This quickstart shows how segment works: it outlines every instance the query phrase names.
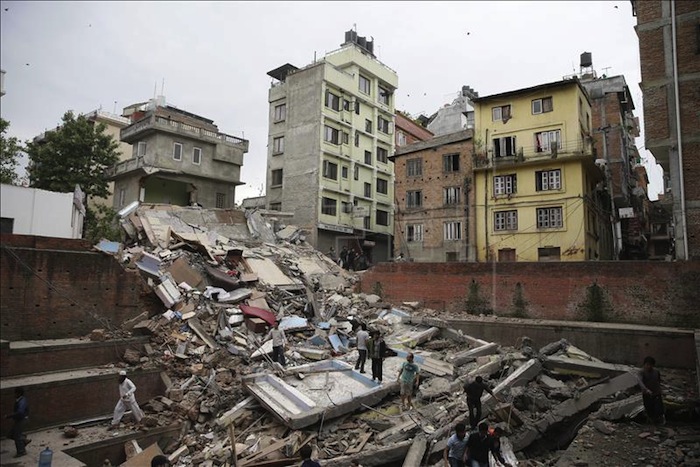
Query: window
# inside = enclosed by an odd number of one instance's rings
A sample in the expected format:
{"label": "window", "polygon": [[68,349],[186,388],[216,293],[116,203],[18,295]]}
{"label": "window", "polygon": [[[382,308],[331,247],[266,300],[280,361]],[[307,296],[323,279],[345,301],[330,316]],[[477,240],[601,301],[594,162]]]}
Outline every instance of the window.
{"label": "window", "polygon": [[446,262],[457,262],[458,260],[458,253],[456,252],[446,252]]}
{"label": "window", "polygon": [[372,121],[368,119],[366,119],[365,124],[365,131],[368,133],[372,133]]}
{"label": "window", "polygon": [[323,197],[322,202],[321,213],[327,215],[335,216],[337,212],[337,200],[329,198]]}
{"label": "window", "polygon": [[326,92],[325,106],[330,108],[336,111],[340,111],[340,97],[336,95],[329,91]]}
{"label": "window", "polygon": [[323,177],[328,179],[337,180],[337,175],[338,165],[329,161],[325,160],[323,162]]}
{"label": "window", "polygon": [[371,87],[370,80],[367,78],[361,75],[359,75],[359,90],[365,94],[370,95],[371,93]]}
{"label": "window", "polygon": [[274,107],[274,122],[280,122],[286,120],[286,104],[281,104]]}
{"label": "window", "polygon": [[348,202],[344,201],[341,201],[341,208],[343,213],[352,213],[353,209],[352,204]]}
{"label": "window", "polygon": [[325,125],[324,128],[324,141],[337,145],[339,144],[339,130],[329,126]]}
{"label": "window", "polygon": [[271,186],[273,187],[277,186],[281,186],[283,182],[283,169],[276,169],[271,171]]}
{"label": "window", "polygon": [[279,136],[281,137],[274,137],[273,140],[273,155],[282,154],[284,151],[284,136]]}
{"label": "window", "polygon": [[378,162],[387,163],[388,159],[388,150],[384,148],[378,146],[377,149],[377,160]]}
{"label": "window", "polygon": [[417,158],[415,159],[411,159],[406,161],[407,172],[407,176],[411,177],[412,176],[422,176],[422,159]]}
{"label": "window", "polygon": [[372,163],[372,155],[370,151],[364,151],[364,160],[365,164],[371,165]]}
{"label": "window", "polygon": [[460,203],[461,199],[461,187],[444,187],[443,190],[443,197],[445,205],[455,205]]}
{"label": "window", "polygon": [[517,178],[516,174],[508,174],[510,175],[494,176],[493,178],[494,192],[494,196],[507,195],[513,194],[517,193]]}
{"label": "window", "polygon": [[379,88],[379,92],[378,101],[382,104],[383,104],[389,107],[390,103],[391,92],[385,88],[380,85],[378,88]]}
{"label": "window", "polygon": [[225,208],[226,195],[223,193],[216,193],[216,208],[221,208],[221,209]]}
{"label": "window", "polygon": [[494,212],[494,231],[499,231],[518,230],[518,219],[517,210],[509,210],[507,211],[498,211]]}
{"label": "window", "polygon": [[450,241],[461,240],[462,234],[461,222],[452,221],[454,222],[445,222],[443,227],[444,233],[444,240]]}
{"label": "window", "polygon": [[349,134],[345,132],[343,132],[343,144],[347,145],[348,143],[349,145]]}
{"label": "window", "polygon": [[196,165],[201,165],[201,152],[202,154],[201,148],[195,147],[193,148],[192,163]]}
{"label": "window", "polygon": [[354,167],[354,180],[359,180],[359,167],[360,166],[356,165]]}
{"label": "window", "polygon": [[341,169],[341,177],[344,179],[348,179],[348,176],[349,170],[348,166],[342,166]]}
{"label": "window", "polygon": [[0,219],[0,233],[7,234],[12,234],[14,230],[14,218],[3,217],[1,218]]}
{"label": "window", "polygon": [[[174,143],[173,148],[173,159],[177,161],[181,161],[182,159],[182,151],[183,147],[181,143]],[[139,151],[140,149],[140,144],[142,143],[139,143]]]}
{"label": "window", "polygon": [[445,172],[455,172],[459,171],[459,154],[449,154],[443,156],[443,167]]}
{"label": "window", "polygon": [[492,107],[492,120],[495,121],[507,120],[511,118],[511,105],[506,105],[504,106]]}
{"label": "window", "polygon": [[547,261],[560,261],[560,247],[546,247],[544,248],[538,248],[538,261],[546,262]]}
{"label": "window", "polygon": [[422,206],[422,191],[408,191],[406,194],[406,204],[407,208],[417,208]]}
{"label": "window", "polygon": [[547,131],[535,133],[535,142],[536,152],[551,152],[557,149],[562,149],[562,144],[560,130],[555,130],[551,131]]}
{"label": "window", "polygon": [[145,142],[138,142],[137,147],[137,157],[140,157],[145,156],[147,147],[147,143]]}
{"label": "window", "polygon": [[389,215],[388,211],[377,209],[376,214],[376,223],[377,225],[388,226],[389,224]]}
{"label": "window", "polygon": [[563,224],[562,207],[554,207],[552,208],[539,208],[536,210],[537,214],[537,228],[543,229],[550,228],[562,228]]}
{"label": "window", "polygon": [[363,228],[367,230],[371,229],[371,221],[370,216],[364,216],[363,219]]}
{"label": "window", "polygon": [[497,138],[493,139],[494,149],[494,153],[495,157],[508,157],[515,156],[516,152],[516,136],[510,136],[506,137]]}
{"label": "window", "polygon": [[364,182],[364,196],[367,198],[371,198],[372,196],[372,187],[371,183]]}
{"label": "window", "polygon": [[360,102],[356,100],[355,103],[355,109],[354,109],[356,114],[358,115],[360,114],[361,106]]}
{"label": "window", "polygon": [[553,111],[552,101],[552,97],[547,97],[545,98],[532,100],[532,104],[531,106],[532,110],[532,114],[539,114]]}
{"label": "window", "polygon": [[125,188],[121,188],[119,192],[119,204],[117,204],[121,207],[125,206],[126,202],[126,190]]}
{"label": "window", "polygon": [[407,242],[423,242],[423,224],[407,224],[406,236]]}
{"label": "window", "polygon": [[351,101],[344,99],[343,100],[343,110],[346,111],[350,111],[351,107]]}
{"label": "window", "polygon": [[536,191],[540,191],[561,190],[561,169],[557,169],[555,170],[543,171],[539,171],[535,172],[536,178]]}
{"label": "window", "polygon": [[355,133],[354,142],[355,147],[359,147],[360,138],[360,134],[357,130]]}
{"label": "window", "polygon": [[387,179],[377,178],[377,193],[386,194],[388,194],[388,183]]}
{"label": "window", "polygon": [[399,146],[403,146],[407,144],[407,139],[406,135],[402,132],[398,131],[400,132],[397,132],[397,145]]}
{"label": "window", "polygon": [[390,122],[382,117],[380,115],[378,118],[378,130],[386,134],[390,134]]}
{"label": "window", "polygon": [[273,211],[281,211],[282,206],[281,202],[276,202],[274,203],[270,203],[269,209]]}

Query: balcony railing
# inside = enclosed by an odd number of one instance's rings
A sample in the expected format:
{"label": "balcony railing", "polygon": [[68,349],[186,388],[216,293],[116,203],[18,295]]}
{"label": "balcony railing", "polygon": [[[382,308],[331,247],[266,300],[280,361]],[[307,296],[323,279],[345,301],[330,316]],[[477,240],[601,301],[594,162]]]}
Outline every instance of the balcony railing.
{"label": "balcony railing", "polygon": [[594,156],[592,141],[580,141],[563,142],[557,147],[544,149],[533,146],[527,147],[518,147],[514,154],[496,156],[494,148],[486,150],[476,150],[473,154],[473,168],[489,168],[497,166],[540,161],[551,159],[578,156]]}
{"label": "balcony railing", "polygon": [[247,140],[226,134],[197,127],[181,122],[172,120],[155,115],[151,115],[121,130],[120,136],[123,141],[131,138],[137,134],[148,129],[155,129],[159,128],[198,137],[202,139],[211,139],[230,144],[239,145],[244,145],[247,151],[248,144]]}
{"label": "balcony railing", "polygon": [[145,166],[144,157],[140,156],[135,158],[129,159],[118,163],[110,167],[105,170],[105,178],[111,178],[117,175],[132,171]]}

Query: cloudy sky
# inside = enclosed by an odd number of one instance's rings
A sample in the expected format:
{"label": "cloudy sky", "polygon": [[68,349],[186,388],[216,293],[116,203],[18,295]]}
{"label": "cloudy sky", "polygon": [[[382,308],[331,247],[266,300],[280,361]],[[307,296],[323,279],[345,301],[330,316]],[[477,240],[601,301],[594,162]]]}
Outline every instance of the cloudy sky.
{"label": "cloudy sky", "polygon": [[[503,2],[164,2],[64,2],[0,1],[0,66],[7,72],[0,110],[3,118],[11,122],[10,133],[25,140],[57,125],[66,109],[84,113],[100,108],[109,112],[152,97],[156,83],[159,92],[164,79],[164,93],[168,103],[214,120],[220,131],[250,139],[250,151],[245,157],[241,180],[247,184],[237,190],[237,199],[264,194],[269,77],[265,73],[287,62],[302,67],[340,46],[346,31],[356,26],[359,35],[374,37],[377,58],[398,72],[397,107],[414,115],[431,113],[453,100],[462,85],[469,85],[483,96],[557,80],[578,70],[580,52],[590,51],[598,74],[624,75],[633,95],[639,118],[642,114],[638,43],[629,1]],[[652,185],[649,191],[653,200],[662,189],[661,171],[648,151],[642,150]],[[638,138],[637,147],[643,148],[643,138]]]}

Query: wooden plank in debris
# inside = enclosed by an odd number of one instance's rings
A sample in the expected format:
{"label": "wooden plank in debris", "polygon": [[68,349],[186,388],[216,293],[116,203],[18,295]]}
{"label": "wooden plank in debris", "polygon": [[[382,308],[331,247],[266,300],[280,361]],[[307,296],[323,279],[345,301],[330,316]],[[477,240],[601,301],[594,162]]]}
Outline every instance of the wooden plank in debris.
{"label": "wooden plank in debris", "polygon": [[244,467],[248,465],[258,465],[258,463],[251,464],[254,460],[263,458],[272,453],[283,448],[287,444],[288,440],[286,437],[285,439],[279,440],[258,452],[244,459],[240,462],[239,467]]}
{"label": "wooden plank in debris", "polygon": [[205,332],[198,318],[193,318],[188,320],[188,324],[191,329],[212,349],[217,349],[218,345],[214,339],[209,335]]}
{"label": "wooden plank in debris", "polygon": [[125,462],[120,465],[120,467],[141,467],[146,465],[150,465],[151,459],[158,455],[162,455],[164,454],[156,442],[150,446]]}
{"label": "wooden plank in debris", "polygon": [[217,419],[217,424],[222,427],[226,427],[237,419],[244,412],[242,411],[252,405],[256,401],[253,396],[249,396],[242,401],[237,404]]}
{"label": "wooden plank in debris", "polygon": [[361,436],[359,441],[357,445],[346,450],[344,454],[353,454],[361,451],[370,438],[372,434],[373,433],[366,433]]}

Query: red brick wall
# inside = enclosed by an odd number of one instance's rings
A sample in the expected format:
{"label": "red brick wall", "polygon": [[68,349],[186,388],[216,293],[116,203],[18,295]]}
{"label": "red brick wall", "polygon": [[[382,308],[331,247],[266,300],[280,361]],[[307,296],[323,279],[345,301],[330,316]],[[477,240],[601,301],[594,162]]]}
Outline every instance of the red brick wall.
{"label": "red brick wall", "polygon": [[664,326],[700,327],[700,316],[697,312],[700,301],[700,262],[625,262],[498,263],[494,265],[487,263],[381,263],[362,274],[358,288],[364,293],[374,293],[379,282],[385,299],[390,302],[417,301],[436,309],[455,310],[467,297],[472,279],[479,284],[480,296],[490,302],[497,315],[512,314],[516,285],[521,283],[524,299],[528,302],[527,313],[529,318],[563,320],[586,320],[577,306],[585,301],[588,287],[595,283],[602,288],[612,310],[608,320],[612,322]]}
{"label": "red brick wall", "polygon": [[152,294],[138,273],[124,270],[117,260],[105,254],[90,251],[90,245],[84,241],[13,235],[1,235],[2,251],[0,258],[0,320],[3,340],[29,340],[77,337],[87,335],[92,329],[118,327],[123,322],[141,313],[145,302],[141,299]]}

